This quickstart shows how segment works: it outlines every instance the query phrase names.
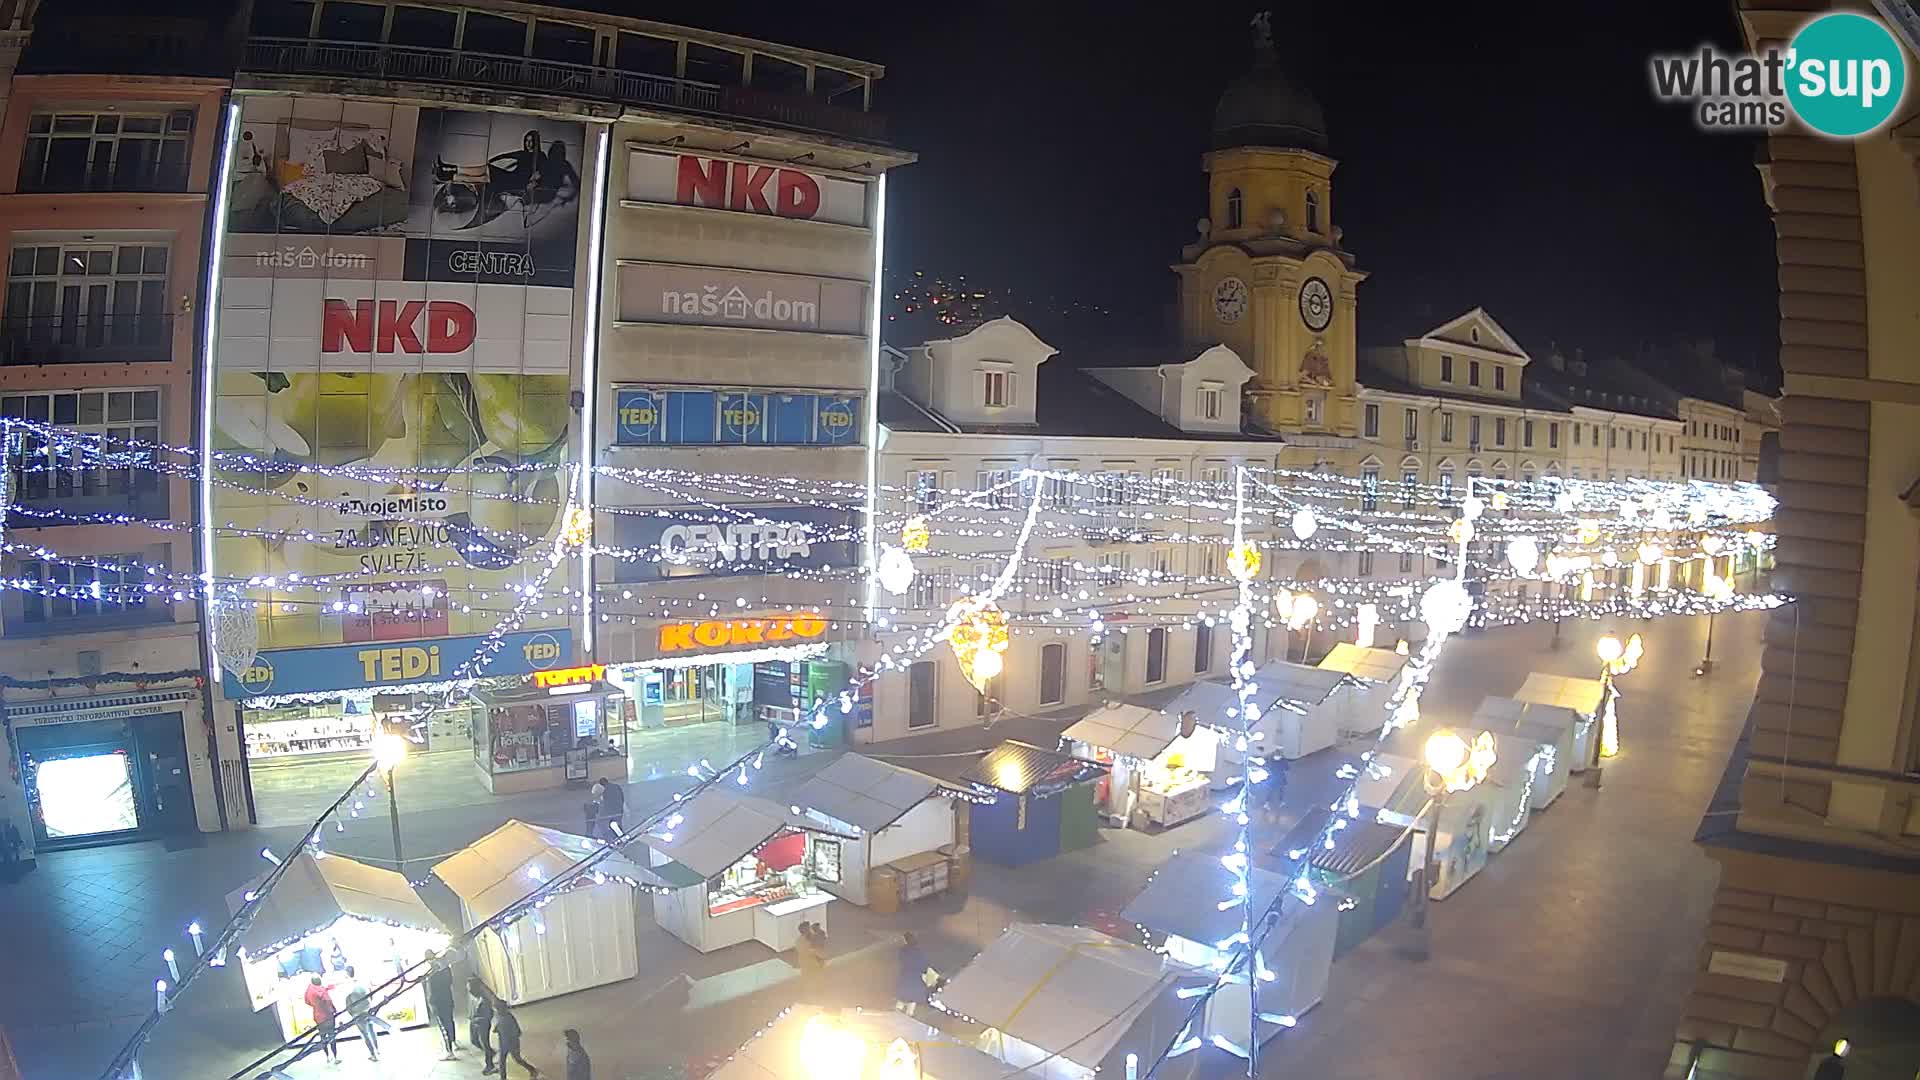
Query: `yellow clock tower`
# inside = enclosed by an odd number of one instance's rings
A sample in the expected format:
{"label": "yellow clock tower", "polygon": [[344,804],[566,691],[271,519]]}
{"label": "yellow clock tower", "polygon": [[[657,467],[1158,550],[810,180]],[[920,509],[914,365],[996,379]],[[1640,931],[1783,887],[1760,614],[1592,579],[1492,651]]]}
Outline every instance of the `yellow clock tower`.
{"label": "yellow clock tower", "polygon": [[1267,14],[1254,18],[1255,58],[1252,69],[1226,89],[1216,106],[1210,151],[1202,161],[1209,178],[1209,211],[1177,266],[1183,335],[1194,343],[1222,343],[1236,350],[1256,374],[1248,386],[1252,421],[1277,433],[1330,435],[1329,449],[1355,437],[1359,411],[1355,396],[1355,290],[1364,275],[1340,246],[1341,230],[1332,224],[1331,177],[1337,163],[1328,155],[1324,117],[1318,102],[1288,79],[1275,58]]}

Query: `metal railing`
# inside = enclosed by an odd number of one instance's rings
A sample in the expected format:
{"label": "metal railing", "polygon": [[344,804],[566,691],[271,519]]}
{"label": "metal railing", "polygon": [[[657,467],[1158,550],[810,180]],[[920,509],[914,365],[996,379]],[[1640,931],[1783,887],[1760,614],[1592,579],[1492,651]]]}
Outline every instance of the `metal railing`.
{"label": "metal railing", "polygon": [[78,363],[114,363],[159,362],[172,360],[173,314],[108,315],[57,315],[0,317],[0,364],[10,366]]}
{"label": "metal railing", "polygon": [[247,42],[241,70],[255,74],[336,76],[387,82],[426,82],[554,94],[695,113],[760,120],[792,128],[878,141],[884,137],[884,120],[876,114],[846,109],[809,99],[671,77],[532,58],[379,43],[255,37]]}

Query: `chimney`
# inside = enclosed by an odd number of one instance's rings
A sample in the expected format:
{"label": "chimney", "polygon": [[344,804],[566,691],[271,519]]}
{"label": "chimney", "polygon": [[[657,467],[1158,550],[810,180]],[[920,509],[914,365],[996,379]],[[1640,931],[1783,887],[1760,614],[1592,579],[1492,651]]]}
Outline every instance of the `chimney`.
{"label": "chimney", "polygon": [[1569,362],[1567,369],[1570,374],[1576,377],[1583,378],[1587,375],[1588,371],[1583,348],[1576,347],[1573,356]]}
{"label": "chimney", "polygon": [[1554,370],[1564,372],[1566,368],[1566,360],[1557,347],[1557,343],[1550,341],[1546,358],[1547,365]]}

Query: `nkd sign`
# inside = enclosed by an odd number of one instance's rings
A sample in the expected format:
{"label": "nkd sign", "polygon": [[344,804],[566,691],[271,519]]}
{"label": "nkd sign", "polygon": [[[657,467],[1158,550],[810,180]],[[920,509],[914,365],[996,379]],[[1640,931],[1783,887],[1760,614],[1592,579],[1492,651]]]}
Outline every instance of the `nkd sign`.
{"label": "nkd sign", "polygon": [[321,353],[435,354],[462,353],[473,347],[476,335],[476,314],[470,306],[454,301],[339,300],[325,299],[322,316]]}
{"label": "nkd sign", "polygon": [[868,182],[820,174],[785,166],[687,154],[671,154],[635,149],[629,154],[628,197],[632,201],[681,205],[856,226],[867,225]]}
{"label": "nkd sign", "polygon": [[868,288],[864,281],[719,268],[623,261],[619,267],[619,321],[789,330],[856,335],[865,333]]}

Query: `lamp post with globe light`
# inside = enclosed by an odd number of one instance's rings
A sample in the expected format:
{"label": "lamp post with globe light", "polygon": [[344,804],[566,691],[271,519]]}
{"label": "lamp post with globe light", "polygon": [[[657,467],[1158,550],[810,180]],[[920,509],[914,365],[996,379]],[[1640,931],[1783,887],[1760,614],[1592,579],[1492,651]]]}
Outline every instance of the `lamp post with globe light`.
{"label": "lamp post with globe light", "polygon": [[1481,731],[1471,743],[1450,729],[1440,729],[1427,738],[1423,748],[1423,778],[1431,809],[1427,827],[1427,841],[1411,923],[1416,932],[1412,944],[1413,958],[1424,960],[1430,956],[1432,934],[1430,917],[1431,893],[1438,880],[1440,864],[1440,830],[1449,794],[1468,791],[1484,780],[1496,760],[1496,744],[1491,732]]}
{"label": "lamp post with globe light", "polygon": [[1618,693],[1614,683],[1615,677],[1630,672],[1636,667],[1644,652],[1641,636],[1633,633],[1624,644],[1617,636],[1607,634],[1596,643],[1596,655],[1601,663],[1602,698],[1595,721],[1600,726],[1592,743],[1592,750],[1586,777],[1586,786],[1596,789],[1601,787],[1603,757],[1614,757],[1620,752],[1616,707]]}
{"label": "lamp post with globe light", "polygon": [[390,821],[396,870],[404,875],[405,871],[394,775],[398,765],[408,754],[408,744],[405,737],[392,732],[382,732],[375,735],[372,744],[372,752],[379,771],[383,777],[388,798]]}

